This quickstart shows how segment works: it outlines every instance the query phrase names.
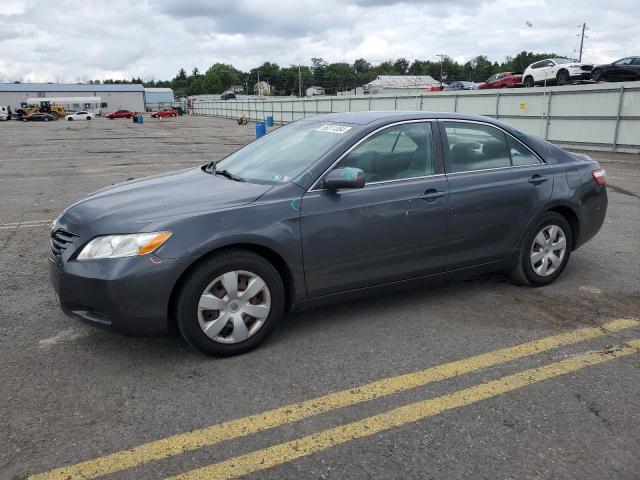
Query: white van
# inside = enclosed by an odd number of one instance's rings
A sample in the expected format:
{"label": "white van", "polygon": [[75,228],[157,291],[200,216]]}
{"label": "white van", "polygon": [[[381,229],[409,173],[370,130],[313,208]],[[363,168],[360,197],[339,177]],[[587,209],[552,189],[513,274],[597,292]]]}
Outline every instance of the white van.
{"label": "white van", "polygon": [[9,110],[7,106],[0,106],[0,120],[9,120],[10,118]]}

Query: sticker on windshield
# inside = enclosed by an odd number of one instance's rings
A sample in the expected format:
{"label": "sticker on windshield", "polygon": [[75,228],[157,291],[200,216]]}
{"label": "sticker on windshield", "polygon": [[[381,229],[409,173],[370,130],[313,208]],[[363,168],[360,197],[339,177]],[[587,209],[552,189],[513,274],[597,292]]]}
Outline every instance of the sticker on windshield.
{"label": "sticker on windshield", "polygon": [[352,128],[353,127],[341,126],[343,125],[329,124],[325,124],[318,128],[317,131],[326,132],[332,133],[343,134]]}

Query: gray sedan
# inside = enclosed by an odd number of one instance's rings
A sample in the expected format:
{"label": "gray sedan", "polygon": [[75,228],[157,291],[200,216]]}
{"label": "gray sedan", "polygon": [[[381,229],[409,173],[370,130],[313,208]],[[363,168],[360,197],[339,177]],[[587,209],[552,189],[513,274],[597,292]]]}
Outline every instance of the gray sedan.
{"label": "gray sedan", "polygon": [[518,283],[534,286],[550,284],[563,272],[572,252],[598,233],[607,211],[606,175],[597,162],[584,155],[573,154],[486,117],[428,112],[363,112],[320,116],[283,126],[216,163],[123,183],[97,192],[67,208],[51,225],[50,277],[63,312],[86,321],[131,334],[159,334],[175,323],[186,340],[201,351],[218,356],[247,352],[265,340],[287,311],[370,294],[386,293],[456,276],[493,271],[508,271]]}

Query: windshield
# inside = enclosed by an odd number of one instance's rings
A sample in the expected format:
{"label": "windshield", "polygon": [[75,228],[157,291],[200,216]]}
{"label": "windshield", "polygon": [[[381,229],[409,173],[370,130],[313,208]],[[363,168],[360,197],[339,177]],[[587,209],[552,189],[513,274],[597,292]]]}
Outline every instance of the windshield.
{"label": "windshield", "polygon": [[290,124],[279,128],[239,150],[217,163],[216,167],[218,171],[226,170],[233,175],[248,181],[253,181],[272,183],[287,183],[302,173],[327,151],[340,142],[355,125],[342,125],[333,123],[309,122],[302,121]]}
{"label": "windshield", "polygon": [[564,58],[554,58],[553,61],[557,64],[564,64],[571,63],[572,61],[568,59]]}

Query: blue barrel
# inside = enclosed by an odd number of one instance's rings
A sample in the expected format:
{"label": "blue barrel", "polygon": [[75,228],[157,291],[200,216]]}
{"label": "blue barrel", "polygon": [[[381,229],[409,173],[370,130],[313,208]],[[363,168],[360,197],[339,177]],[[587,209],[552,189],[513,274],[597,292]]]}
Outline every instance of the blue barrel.
{"label": "blue barrel", "polygon": [[144,123],[143,117],[144,116],[140,114],[136,117],[138,117],[138,122],[136,122],[140,124]]}
{"label": "blue barrel", "polygon": [[271,116],[267,116],[266,119],[266,126],[269,127],[273,127],[273,117]]}
{"label": "blue barrel", "polygon": [[256,138],[260,138],[260,137],[265,135],[266,133],[266,126],[264,122],[257,122],[256,125]]}

